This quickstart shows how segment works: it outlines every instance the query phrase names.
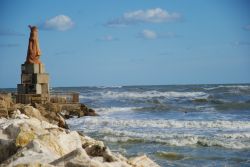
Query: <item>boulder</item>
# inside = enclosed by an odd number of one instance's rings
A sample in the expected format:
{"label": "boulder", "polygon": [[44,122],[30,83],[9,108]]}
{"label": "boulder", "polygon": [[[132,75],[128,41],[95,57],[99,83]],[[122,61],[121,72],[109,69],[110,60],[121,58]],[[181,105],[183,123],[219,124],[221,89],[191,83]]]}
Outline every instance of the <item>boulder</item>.
{"label": "boulder", "polygon": [[26,119],[30,118],[26,115],[21,113],[20,110],[16,109],[18,110],[14,110],[11,114],[10,116],[9,114],[10,118],[15,119]]}
{"label": "boulder", "polygon": [[79,160],[86,163],[87,165],[90,160],[90,159],[85,150],[81,148],[78,148],[69,153],[63,156],[58,159],[57,159],[50,163],[52,165],[58,166],[62,166],[68,162],[79,161]]}
{"label": "boulder", "polygon": [[145,155],[141,155],[143,156],[139,156],[134,158],[129,159],[128,163],[129,161],[129,165],[130,164],[136,167],[161,167]]}
{"label": "boulder", "polygon": [[38,119],[39,120],[43,121],[47,121],[47,120],[40,112],[40,111],[32,106],[28,105],[27,105],[25,106],[21,109],[21,111],[22,113],[30,117],[34,117]]}
{"label": "boulder", "polygon": [[48,163],[54,160],[59,158],[60,157],[52,152],[52,151],[42,144],[41,144],[39,140],[35,139],[31,142],[25,147],[21,149],[15,154],[2,163],[2,165],[7,166],[35,166],[38,164],[40,164],[42,166],[53,166],[48,164]]}
{"label": "boulder", "polygon": [[1,163],[9,157],[17,152],[18,148],[17,146],[16,148],[15,142],[16,141],[5,138],[2,138],[3,137],[1,133],[0,134],[1,137],[0,138],[0,163]]}
{"label": "boulder", "polygon": [[31,117],[23,118],[21,112],[16,112],[15,117],[8,119],[4,118],[0,119],[0,161],[2,166],[26,166],[30,167],[37,166],[65,166],[69,167],[73,166],[90,167],[146,167],[157,167],[159,166],[146,156],[137,157],[128,161],[126,158],[119,154],[112,153],[108,147],[106,147],[102,141],[98,141],[75,131],[71,131],[57,126],[46,121]]}
{"label": "boulder", "polygon": [[5,101],[7,109],[8,108],[9,108],[14,104],[12,100],[12,96],[11,93],[1,93],[0,96],[0,100],[1,100]]}
{"label": "boulder", "polygon": [[8,111],[6,102],[4,100],[0,99],[0,118],[3,117],[8,118]]}

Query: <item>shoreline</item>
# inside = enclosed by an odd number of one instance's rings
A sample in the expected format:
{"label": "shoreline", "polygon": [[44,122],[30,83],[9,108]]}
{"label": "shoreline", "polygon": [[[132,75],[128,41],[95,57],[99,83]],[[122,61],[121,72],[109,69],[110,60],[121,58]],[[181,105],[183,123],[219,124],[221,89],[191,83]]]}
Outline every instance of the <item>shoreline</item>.
{"label": "shoreline", "polygon": [[10,97],[6,96],[5,97],[0,95],[0,149],[0,165],[3,166],[85,166],[108,167],[137,167],[141,166],[148,167],[156,167],[160,166],[150,159],[145,155],[131,158],[128,159],[119,153],[114,153],[101,141],[96,140],[79,132],[66,129],[64,118],[58,113],[52,111],[42,110],[38,107],[34,107],[30,105],[22,105],[13,103]]}

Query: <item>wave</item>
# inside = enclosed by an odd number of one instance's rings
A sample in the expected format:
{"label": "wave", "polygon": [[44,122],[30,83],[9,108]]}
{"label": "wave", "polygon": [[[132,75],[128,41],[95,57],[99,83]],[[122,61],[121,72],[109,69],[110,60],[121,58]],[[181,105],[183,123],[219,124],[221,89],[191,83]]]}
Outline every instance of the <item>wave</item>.
{"label": "wave", "polygon": [[156,156],[157,156],[161,158],[163,158],[169,160],[180,160],[186,158],[184,155],[173,152],[158,151],[156,152]]}
{"label": "wave", "polygon": [[221,85],[214,87],[202,88],[209,91],[212,90],[214,90],[223,89],[221,90],[226,89],[236,89],[244,91],[246,90],[250,90],[250,86],[248,85]]}
{"label": "wave", "polygon": [[103,108],[94,108],[94,110],[103,114],[107,113],[120,112],[127,112],[131,111],[138,110],[142,109],[142,107],[105,107]]}
{"label": "wave", "polygon": [[207,96],[209,95],[204,92],[173,92],[175,91],[167,92],[152,91],[136,92],[121,92],[107,91],[102,93],[102,96],[108,98],[152,98],[156,97],[173,98],[189,97],[191,98],[200,97],[204,97],[202,98],[209,97]]}
{"label": "wave", "polygon": [[[216,135],[215,136],[211,136],[192,134],[183,134],[173,133],[169,134],[165,133],[140,133],[131,131],[121,130],[116,130],[107,128],[102,132],[108,135],[104,137],[104,140],[110,142],[141,142],[139,141],[148,142],[154,142],[164,144],[171,146],[190,146],[194,145],[208,147],[215,146],[219,147],[223,147],[231,149],[250,149],[249,137],[249,133],[245,134],[246,136],[238,134],[228,134],[224,136],[220,136]],[[241,140],[235,140],[235,138],[228,138],[228,136],[238,136],[236,135],[241,135]]]}
{"label": "wave", "polygon": [[173,146],[188,146],[192,145],[208,147],[212,146],[216,146],[234,149],[250,149],[250,121],[228,121],[224,120],[208,121],[199,121],[201,120],[193,121],[169,120],[122,120],[112,119],[108,117],[103,116],[101,117],[93,117],[89,118],[87,117],[79,119],[71,119],[67,121],[70,127],[76,130],[81,130],[85,133],[94,133],[102,136],[105,141],[112,142],[154,142],[168,145]]}
{"label": "wave", "polygon": [[124,86],[118,86],[120,85],[114,86],[116,85],[112,86],[97,86],[96,88],[106,89],[109,88],[122,88]]}
{"label": "wave", "polygon": [[99,126],[105,125],[112,126],[121,127],[142,128],[148,127],[155,128],[187,128],[198,129],[209,128],[228,129],[249,129],[250,131],[250,122],[248,121],[228,121],[224,120],[204,121],[191,121],[171,120],[121,120],[113,119],[106,117],[101,117],[95,118],[91,117],[93,118],[76,119],[72,119],[68,121],[72,124],[87,124]]}

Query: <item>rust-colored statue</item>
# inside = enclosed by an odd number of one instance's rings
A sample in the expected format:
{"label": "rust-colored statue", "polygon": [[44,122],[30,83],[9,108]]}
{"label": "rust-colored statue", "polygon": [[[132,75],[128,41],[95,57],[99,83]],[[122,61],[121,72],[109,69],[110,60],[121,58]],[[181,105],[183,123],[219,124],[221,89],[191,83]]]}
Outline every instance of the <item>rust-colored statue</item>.
{"label": "rust-colored statue", "polygon": [[41,54],[40,47],[39,49],[38,33],[38,28],[35,26],[33,26],[29,25],[30,30],[31,30],[29,39],[29,43],[28,48],[26,62],[24,63],[33,64],[39,64],[41,63],[39,59],[39,58]]}

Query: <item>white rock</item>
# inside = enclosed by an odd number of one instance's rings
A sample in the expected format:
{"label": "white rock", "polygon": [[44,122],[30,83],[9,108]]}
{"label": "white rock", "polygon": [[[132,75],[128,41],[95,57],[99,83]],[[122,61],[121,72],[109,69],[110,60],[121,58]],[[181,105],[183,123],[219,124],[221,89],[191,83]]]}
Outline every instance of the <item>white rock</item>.
{"label": "white rock", "polygon": [[141,156],[140,156],[133,158],[129,159],[129,162],[130,164],[135,166],[136,167],[160,167],[160,166],[150,159],[145,155]]}

